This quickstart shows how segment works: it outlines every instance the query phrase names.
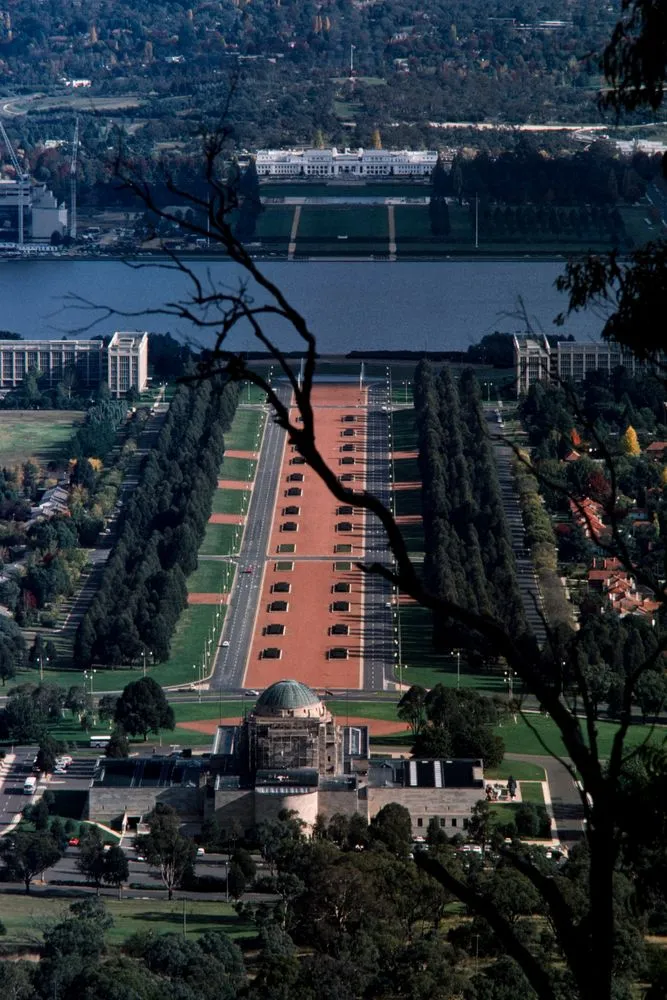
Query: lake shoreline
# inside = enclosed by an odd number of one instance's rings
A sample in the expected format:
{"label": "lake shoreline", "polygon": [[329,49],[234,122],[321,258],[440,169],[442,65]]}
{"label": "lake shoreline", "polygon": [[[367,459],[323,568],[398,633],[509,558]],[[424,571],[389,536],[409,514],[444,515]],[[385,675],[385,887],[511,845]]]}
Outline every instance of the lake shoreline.
{"label": "lake shoreline", "polygon": [[[558,264],[583,257],[590,253],[599,254],[603,251],[589,250],[557,252],[552,251],[514,252],[452,250],[445,254],[403,254],[399,256],[387,254],[337,254],[329,253],[289,256],[285,253],[254,253],[250,255],[253,261],[260,262],[300,264],[307,263],[377,263],[383,264],[420,263],[520,263],[533,262]],[[173,256],[161,253],[145,252],[132,255],[93,254],[70,256],[0,256],[0,264],[9,263],[124,263],[135,267],[143,265],[170,263],[174,264],[178,260],[190,263],[213,263],[230,264],[234,263],[228,256],[220,254],[179,252]],[[629,255],[620,255],[617,259],[621,262],[629,261]]]}

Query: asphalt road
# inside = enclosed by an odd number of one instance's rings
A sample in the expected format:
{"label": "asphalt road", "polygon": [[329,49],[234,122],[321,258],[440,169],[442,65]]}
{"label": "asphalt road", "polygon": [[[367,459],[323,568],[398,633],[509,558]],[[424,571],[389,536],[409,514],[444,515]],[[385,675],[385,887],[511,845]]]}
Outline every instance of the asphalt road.
{"label": "asphalt road", "polygon": [[[219,645],[210,687],[217,690],[242,688],[256,617],[269,541],[282,457],[286,440],[285,431],[268,418],[265,430],[240,551],[237,560],[237,572],[221,638],[229,647]],[[280,398],[286,403],[290,401],[291,390],[287,385],[278,390]]]}
{"label": "asphalt road", "polygon": [[88,789],[95,765],[95,758],[91,756],[76,756],[65,775],[52,775],[48,781],[39,777],[35,796],[24,795],[23,789],[26,778],[32,774],[33,761],[38,749],[37,745],[16,747],[10,754],[0,769],[0,837],[19,815],[26,806],[38,800],[45,790],[55,791],[66,787],[70,790],[84,791]]}
{"label": "asphalt road", "polygon": [[[580,795],[566,767],[558,761],[547,755],[530,757],[530,762],[544,768],[547,774],[552,802],[553,813],[557,829],[558,839],[563,843],[573,842],[581,839],[584,831],[583,824],[584,813]],[[526,759],[525,755],[506,754],[506,761]]]}
{"label": "asphalt road", "polygon": [[[364,667],[363,688],[368,691],[383,691],[387,682],[393,680],[393,621],[391,603],[392,594],[390,584],[377,574],[367,574],[365,579],[364,598]],[[387,383],[370,384],[368,391],[368,406],[366,452],[366,489],[377,496],[388,507],[391,499],[390,457],[389,393]],[[390,563],[390,554],[386,544],[385,532],[380,523],[373,515],[367,514],[365,521],[365,562]]]}
{"label": "asphalt road", "polygon": [[541,615],[543,601],[531,556],[525,545],[525,527],[517,488],[512,466],[514,453],[510,446],[502,443],[499,439],[504,432],[503,425],[499,423],[495,415],[495,408],[485,407],[485,414],[495,456],[503,510],[507,523],[517,571],[517,580],[526,621],[542,647],[546,640],[546,632]]}

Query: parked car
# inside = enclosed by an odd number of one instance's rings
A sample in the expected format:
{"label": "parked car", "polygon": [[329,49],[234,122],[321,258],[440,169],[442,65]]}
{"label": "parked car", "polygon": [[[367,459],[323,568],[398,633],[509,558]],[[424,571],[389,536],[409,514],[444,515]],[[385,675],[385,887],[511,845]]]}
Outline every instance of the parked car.
{"label": "parked car", "polygon": [[68,841],[68,846],[79,846],[79,838],[77,837],[71,837]]}

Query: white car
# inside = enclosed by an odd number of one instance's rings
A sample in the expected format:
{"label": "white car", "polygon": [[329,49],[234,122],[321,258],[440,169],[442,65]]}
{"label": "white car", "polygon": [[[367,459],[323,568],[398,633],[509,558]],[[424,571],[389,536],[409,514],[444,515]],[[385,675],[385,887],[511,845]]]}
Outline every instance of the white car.
{"label": "white car", "polygon": [[230,642],[228,640],[224,640],[222,643],[222,647],[224,648],[228,648],[230,646]]}

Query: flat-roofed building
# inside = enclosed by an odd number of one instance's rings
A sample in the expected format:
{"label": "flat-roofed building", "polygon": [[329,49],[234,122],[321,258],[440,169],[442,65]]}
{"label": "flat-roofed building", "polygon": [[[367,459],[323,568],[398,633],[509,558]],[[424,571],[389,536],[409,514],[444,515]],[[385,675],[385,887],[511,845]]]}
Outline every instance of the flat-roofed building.
{"label": "flat-roofed building", "polygon": [[107,381],[112,395],[118,398],[126,395],[132,387],[138,392],[145,391],[147,384],[148,350],[148,334],[144,332],[115,332],[108,346],[101,340],[0,340],[0,389],[9,390],[20,386],[28,372],[36,373],[43,388],[51,388],[70,378],[74,379],[74,391],[96,389],[103,381]]}
{"label": "flat-roofed building", "polygon": [[315,177],[320,178],[343,177],[351,179],[359,179],[367,177],[387,177],[391,176],[414,177],[430,176],[437,162],[438,154],[436,150],[414,150],[338,149],[334,147],[329,149],[312,149],[258,150],[256,154],[256,166],[259,177]]}
{"label": "flat-roofed building", "polygon": [[[513,342],[517,396],[524,395],[537,381],[569,381],[581,384],[589,372],[602,371],[610,373],[621,366],[633,375],[646,374],[656,371],[656,366],[652,361],[639,358],[616,343],[589,341],[559,341],[555,345],[550,343],[546,336],[527,336],[513,335]],[[663,366],[667,361],[667,354],[661,353],[659,360]]]}
{"label": "flat-roofed building", "polygon": [[[356,815],[370,821],[386,804],[397,803],[409,810],[414,837],[425,835],[432,820],[449,833],[465,832],[475,804],[486,797],[481,759],[442,760],[371,759],[368,726],[340,724],[319,695],[303,683],[293,680],[281,680],[264,689],[253,709],[239,724],[224,724],[217,728],[210,754],[197,761],[185,758],[137,758],[120,761],[100,760],[89,794],[88,819],[137,826],[158,801],[174,806],[187,828],[214,817],[223,828],[237,822],[250,835],[262,821],[275,820],[283,810],[293,810],[310,834],[318,816],[328,822],[335,814]],[[279,652],[279,647],[267,647],[266,651]],[[332,647],[346,654],[346,647]]]}
{"label": "flat-roofed building", "polygon": [[148,363],[148,334],[144,332],[123,332],[115,332],[107,349],[107,358],[108,366],[107,379],[112,396],[119,398],[124,397],[132,388],[140,393],[146,390],[147,385]]}
{"label": "flat-roofed building", "polygon": [[20,385],[28,372],[34,372],[46,388],[50,388],[73,375],[78,386],[88,389],[96,388],[106,377],[106,350],[102,340],[0,340],[0,389],[13,389]]}

